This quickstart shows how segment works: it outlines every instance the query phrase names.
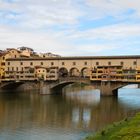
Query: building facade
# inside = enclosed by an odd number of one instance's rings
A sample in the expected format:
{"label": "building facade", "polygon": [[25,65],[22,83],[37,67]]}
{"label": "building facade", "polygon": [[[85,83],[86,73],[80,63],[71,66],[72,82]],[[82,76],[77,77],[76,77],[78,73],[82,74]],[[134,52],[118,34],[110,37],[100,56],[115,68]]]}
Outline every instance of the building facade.
{"label": "building facade", "polygon": [[[7,59],[6,62],[6,71],[5,69],[6,74],[6,78],[9,80],[10,76],[18,78],[20,79],[23,76],[25,76],[25,68],[28,67],[31,69],[34,69],[34,72],[36,66],[42,67],[46,69],[49,68],[50,69],[52,69],[56,72],[47,74],[47,69],[46,72],[45,80],[49,74],[53,74],[50,76],[55,78],[53,79],[57,79],[60,77],[64,77],[68,76],[75,77],[89,77],[91,81],[92,80],[114,80],[119,79],[117,80],[124,79],[132,79],[139,80],[140,78],[140,57],[139,55],[137,56],[105,56],[85,57],[61,57],[41,58],[15,58]],[[21,74],[17,77],[17,72],[18,74],[20,73]],[[36,78],[35,73],[34,74],[34,78]],[[31,74],[29,70],[28,72]]]}
{"label": "building facade", "polygon": [[1,52],[0,57],[0,75],[1,79],[4,79],[5,78],[5,74],[6,68],[7,67],[6,64],[6,60],[9,58],[19,58],[20,56],[20,51],[16,50],[18,49],[11,48],[9,49],[8,49],[5,51]]}

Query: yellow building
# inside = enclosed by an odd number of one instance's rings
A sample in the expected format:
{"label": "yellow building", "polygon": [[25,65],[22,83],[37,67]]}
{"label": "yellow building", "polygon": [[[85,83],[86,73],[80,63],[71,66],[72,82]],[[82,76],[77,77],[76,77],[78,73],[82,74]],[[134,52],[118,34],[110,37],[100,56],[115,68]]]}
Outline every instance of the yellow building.
{"label": "yellow building", "polygon": [[37,66],[35,68],[35,77],[39,80],[44,80],[45,82],[47,75],[47,69],[45,67]]}
{"label": "yellow building", "polygon": [[113,80],[121,80],[122,78],[122,66],[97,66],[97,67],[91,70],[91,73],[90,80],[100,81]]}
{"label": "yellow building", "polygon": [[[51,57],[47,58],[43,57],[32,57],[28,58],[26,57],[6,59],[6,68],[7,76],[9,75],[10,76],[12,72],[15,73],[15,71],[19,74],[22,70],[21,77],[23,74],[23,78],[26,71],[24,72],[26,66],[27,67],[35,68],[36,66],[40,66],[48,68],[56,67],[59,69],[54,69],[56,68],[49,70],[51,71],[49,77],[46,78],[51,79],[53,79],[55,72],[57,76],[62,77],[90,77],[91,80],[136,80],[136,71],[135,71],[138,66],[140,66],[140,55],[138,56],[102,56],[82,57]],[[89,73],[90,69],[91,71],[90,75]],[[138,78],[138,73],[137,75],[137,80]]]}
{"label": "yellow building", "polygon": [[18,49],[11,48],[10,49],[6,49],[8,50],[2,52],[0,56],[0,78],[3,79],[5,78],[5,76],[6,64],[5,66],[6,59],[11,58],[19,58],[20,56],[20,51],[16,50]]}
{"label": "yellow building", "polygon": [[1,64],[2,60],[2,53],[0,53],[0,79],[2,79],[2,77],[3,73]]}
{"label": "yellow building", "polygon": [[140,67],[137,67],[136,70],[136,81],[140,81]]}
{"label": "yellow building", "polygon": [[3,79],[4,77],[4,71],[5,73],[4,69],[5,71],[5,60],[4,62],[5,57],[3,56],[5,56],[5,52],[2,52],[0,55],[0,79]]}
{"label": "yellow building", "polygon": [[126,81],[136,81],[136,69],[128,68],[130,69],[123,69],[123,80]]}
{"label": "yellow building", "polygon": [[58,67],[52,67],[48,68],[40,66],[36,66],[35,69],[35,77],[39,80],[45,80],[43,81],[49,80],[47,81],[51,80],[55,80],[54,81],[58,79]]}

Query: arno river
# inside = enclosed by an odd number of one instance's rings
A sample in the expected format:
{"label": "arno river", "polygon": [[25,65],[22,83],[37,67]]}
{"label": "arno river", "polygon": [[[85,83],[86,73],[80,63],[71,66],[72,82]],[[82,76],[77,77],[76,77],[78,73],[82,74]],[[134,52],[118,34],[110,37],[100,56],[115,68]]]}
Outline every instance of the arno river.
{"label": "arno river", "polygon": [[100,94],[98,90],[95,90],[91,87],[69,86],[64,92],[63,94],[55,95],[39,95],[36,91],[24,92],[1,92],[0,95],[0,140],[80,140],[85,138],[88,134],[93,133],[107,125],[120,120],[124,118],[129,115],[133,114],[133,111],[140,109],[140,89],[132,89],[128,88],[120,89],[118,99],[112,97],[108,97],[100,98]]}

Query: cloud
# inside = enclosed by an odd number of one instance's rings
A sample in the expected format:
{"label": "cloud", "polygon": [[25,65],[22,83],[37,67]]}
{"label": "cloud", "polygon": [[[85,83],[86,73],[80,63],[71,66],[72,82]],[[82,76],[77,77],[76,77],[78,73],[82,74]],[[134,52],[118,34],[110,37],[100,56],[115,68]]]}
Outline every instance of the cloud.
{"label": "cloud", "polygon": [[21,13],[21,18],[17,17],[19,22],[18,23],[19,26],[24,27],[35,28],[39,28],[46,27],[54,25],[62,25],[66,24],[70,25],[75,24],[78,22],[78,17],[81,16],[81,12],[76,8],[77,3],[70,0],[58,0],[60,1],[52,0],[42,0],[38,1],[30,0],[26,0],[22,1],[17,1],[12,3],[1,1],[0,3],[0,7],[1,11],[9,11],[9,13],[7,13],[7,15],[11,13],[16,13],[20,15]]}
{"label": "cloud", "polygon": [[115,24],[117,25],[112,25],[98,28],[86,30],[87,31],[76,31],[70,32],[72,33],[68,36],[67,37],[71,39],[88,39],[86,40],[91,39],[104,39],[110,41],[118,40],[119,39],[123,39],[129,37],[139,36],[140,38],[140,24],[135,24],[131,25],[127,24]]}
{"label": "cloud", "polygon": [[57,53],[61,55],[69,55],[73,53],[74,48],[68,44],[67,44],[58,39],[60,38],[55,38],[55,36],[50,36],[50,33],[44,33],[32,32],[22,31],[17,30],[14,28],[9,28],[4,26],[0,26],[0,49],[11,48],[17,48],[23,46],[31,47],[32,48],[36,50],[34,51],[41,52],[50,52]]}
{"label": "cloud", "polygon": [[[73,55],[71,56],[80,55],[85,55],[85,51],[87,55],[95,54],[103,50],[104,49],[113,49],[113,47],[109,47],[107,48],[105,47],[107,46],[95,45],[80,45],[80,46],[72,44],[69,43],[68,40],[59,40],[59,38],[54,36],[50,36],[49,34],[51,33],[46,34],[48,33],[41,34],[39,33],[33,33],[22,31],[19,32],[19,30],[13,29],[3,26],[4,27],[0,27],[0,42],[1,46],[0,49],[11,48],[17,48],[21,46],[25,46],[33,48],[38,52],[50,52],[57,53],[61,55]],[[63,37],[65,36],[60,36]]]}
{"label": "cloud", "polygon": [[[140,16],[140,9],[139,4],[140,6],[140,1],[138,0],[122,0],[124,1],[120,0],[115,0],[117,1],[113,0],[86,0],[86,5],[90,7],[91,13],[89,16],[94,19],[99,18],[103,18],[105,16],[112,16],[116,18],[118,18],[123,17],[127,15],[132,16],[132,14],[135,16]],[[127,11],[131,10],[134,12],[129,12]],[[140,18],[140,17],[138,17],[136,18]]]}
{"label": "cloud", "polygon": [[[119,49],[123,46],[125,46],[125,50],[127,50],[127,45],[132,46],[136,43],[135,51],[140,43],[140,6],[139,8],[140,3],[139,0],[115,0],[75,0],[38,0],[40,1],[32,0],[0,0],[0,45],[1,43],[0,49],[11,47],[15,47],[25,46],[33,48],[37,51],[41,52],[45,51],[49,51],[63,55],[74,55],[109,54],[109,51],[112,56],[112,51],[119,53]],[[83,25],[84,30],[80,29]],[[111,22],[108,21],[110,18]],[[130,48],[129,51],[131,53]],[[99,25],[96,24],[99,23]]]}

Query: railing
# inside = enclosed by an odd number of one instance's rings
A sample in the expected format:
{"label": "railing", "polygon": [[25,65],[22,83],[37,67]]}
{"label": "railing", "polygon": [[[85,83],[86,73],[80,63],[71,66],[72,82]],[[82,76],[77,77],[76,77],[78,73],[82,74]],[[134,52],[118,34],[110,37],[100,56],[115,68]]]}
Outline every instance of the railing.
{"label": "railing", "polygon": [[60,83],[61,82],[66,81],[71,82],[69,81],[74,82],[84,82],[89,83],[90,82],[90,78],[82,77],[62,77],[58,79]]}

